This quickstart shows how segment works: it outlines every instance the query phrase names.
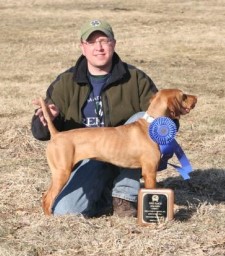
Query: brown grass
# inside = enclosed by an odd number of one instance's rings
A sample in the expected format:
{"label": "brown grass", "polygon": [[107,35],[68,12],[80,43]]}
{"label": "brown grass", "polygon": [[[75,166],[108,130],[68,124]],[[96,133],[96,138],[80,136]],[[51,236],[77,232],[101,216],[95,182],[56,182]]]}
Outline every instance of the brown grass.
{"label": "brown grass", "polygon": [[[1,20],[0,25],[1,34],[0,39],[1,54],[0,63],[0,98],[1,102],[0,115],[1,124],[0,131],[1,138],[0,147],[0,256],[93,255],[97,256],[106,255],[158,255],[162,256],[175,255],[210,255],[221,256],[225,254],[225,168],[224,150],[225,146],[225,117],[224,112],[225,100],[225,43],[224,17],[225,9],[224,1],[210,0],[195,1],[133,0],[127,1],[91,0],[87,1],[53,0],[6,0],[0,3]],[[181,127],[177,140],[183,147],[194,168],[190,182],[184,182],[174,169],[170,168],[157,176],[160,185],[174,189],[177,208],[174,221],[143,228],[136,224],[136,219],[130,218],[103,217],[96,219],[85,219],[80,216],[44,217],[40,205],[41,194],[49,183],[50,175],[45,156],[46,143],[34,140],[30,132],[30,123],[34,108],[31,103],[32,99],[44,94],[50,82],[61,72],[71,66],[79,55],[77,31],[86,18],[105,18],[113,25],[117,40],[117,51],[124,60],[133,64],[147,72],[152,78],[159,88],[168,88],[175,87],[197,95],[199,100],[195,110],[181,120]]]}

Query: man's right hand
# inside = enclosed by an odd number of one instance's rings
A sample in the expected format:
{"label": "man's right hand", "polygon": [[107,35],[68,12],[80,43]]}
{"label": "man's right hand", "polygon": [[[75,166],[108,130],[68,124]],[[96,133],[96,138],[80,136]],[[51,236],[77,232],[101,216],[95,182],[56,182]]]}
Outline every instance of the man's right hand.
{"label": "man's right hand", "polygon": [[[35,105],[38,105],[39,107],[35,113],[35,115],[39,117],[40,120],[43,125],[44,127],[45,125],[46,127],[47,123],[44,117],[42,109],[39,103],[39,100],[34,100],[31,102]],[[52,122],[59,114],[59,110],[58,107],[54,104],[49,104],[47,105],[49,113],[49,114],[51,118]]]}

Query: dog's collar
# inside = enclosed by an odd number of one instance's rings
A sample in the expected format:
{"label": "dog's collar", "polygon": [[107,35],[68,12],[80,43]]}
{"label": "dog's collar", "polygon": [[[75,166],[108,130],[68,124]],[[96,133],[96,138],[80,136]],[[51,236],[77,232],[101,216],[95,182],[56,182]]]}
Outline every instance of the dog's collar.
{"label": "dog's collar", "polygon": [[144,115],[142,118],[144,119],[149,123],[153,122],[155,118],[151,117],[146,111]]}

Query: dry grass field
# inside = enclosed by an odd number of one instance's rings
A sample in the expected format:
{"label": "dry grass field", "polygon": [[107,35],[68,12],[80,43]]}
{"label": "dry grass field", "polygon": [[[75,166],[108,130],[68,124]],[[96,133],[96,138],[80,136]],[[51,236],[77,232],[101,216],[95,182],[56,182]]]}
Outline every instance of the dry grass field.
{"label": "dry grass field", "polygon": [[[63,256],[86,255],[103,256],[107,255],[116,256],[138,255],[167,256],[174,255],[181,256],[196,255],[225,256],[225,79],[225,0],[131,0],[127,1],[91,0],[5,0],[0,2],[0,47],[1,51],[0,66],[0,123],[0,256]],[[116,51],[125,61],[133,64],[148,73],[159,88],[178,88],[198,96],[198,103],[195,109],[181,120],[181,126],[177,139],[191,162],[194,169],[189,182],[184,181],[172,167],[158,174],[158,181],[161,186],[174,189],[176,208],[174,221],[155,224],[145,228],[138,226],[135,218],[104,217],[93,219],[85,219],[79,216],[45,217],[40,206],[41,194],[49,185],[50,174],[45,155],[46,142],[37,141],[31,135],[30,124],[34,109],[31,101],[40,95],[44,96],[48,85],[57,75],[73,65],[80,54],[77,33],[83,22],[92,18],[103,18],[108,20],[113,26],[117,41]],[[172,162],[176,163],[175,157]]]}

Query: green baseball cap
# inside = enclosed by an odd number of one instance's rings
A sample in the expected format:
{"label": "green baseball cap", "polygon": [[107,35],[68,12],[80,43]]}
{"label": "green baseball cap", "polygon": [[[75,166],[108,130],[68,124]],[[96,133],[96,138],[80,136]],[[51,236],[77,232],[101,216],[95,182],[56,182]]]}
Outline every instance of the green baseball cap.
{"label": "green baseball cap", "polygon": [[86,41],[91,34],[92,33],[96,31],[100,31],[104,33],[105,35],[111,39],[114,39],[114,34],[112,28],[106,21],[100,20],[93,20],[86,23],[81,27],[80,34],[80,38]]}

